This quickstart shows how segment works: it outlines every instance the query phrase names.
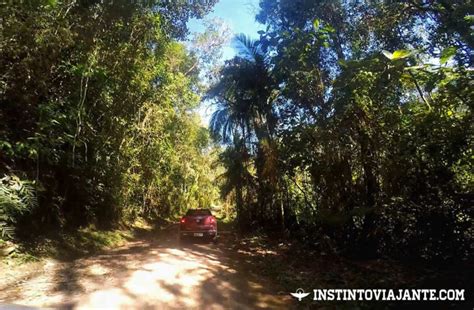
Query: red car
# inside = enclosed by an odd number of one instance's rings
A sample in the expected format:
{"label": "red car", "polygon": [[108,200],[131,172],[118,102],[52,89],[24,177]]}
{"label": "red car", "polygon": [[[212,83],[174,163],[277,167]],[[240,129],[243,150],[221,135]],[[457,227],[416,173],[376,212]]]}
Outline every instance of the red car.
{"label": "red car", "polygon": [[217,222],[215,217],[214,217],[209,209],[189,209],[186,214],[180,221],[180,239],[183,239],[187,237],[193,237],[205,239],[210,239],[215,241],[217,237]]}

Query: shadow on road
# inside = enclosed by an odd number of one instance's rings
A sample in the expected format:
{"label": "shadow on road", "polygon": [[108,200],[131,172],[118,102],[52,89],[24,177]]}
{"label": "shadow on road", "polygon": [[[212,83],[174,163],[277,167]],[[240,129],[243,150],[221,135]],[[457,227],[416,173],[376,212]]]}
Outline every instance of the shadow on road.
{"label": "shadow on road", "polygon": [[157,308],[176,309],[191,308],[214,309],[232,308],[237,309],[260,308],[287,308],[288,297],[277,294],[277,290],[268,282],[259,278],[250,271],[248,258],[244,257],[232,250],[233,239],[231,235],[223,236],[217,245],[202,242],[190,243],[180,243],[177,238],[177,232],[174,228],[158,234],[156,238],[133,242],[125,247],[88,257],[61,264],[54,272],[51,281],[54,285],[50,288],[49,296],[37,304],[31,300],[27,303],[31,305],[72,309],[111,308],[133,308],[148,309]]}

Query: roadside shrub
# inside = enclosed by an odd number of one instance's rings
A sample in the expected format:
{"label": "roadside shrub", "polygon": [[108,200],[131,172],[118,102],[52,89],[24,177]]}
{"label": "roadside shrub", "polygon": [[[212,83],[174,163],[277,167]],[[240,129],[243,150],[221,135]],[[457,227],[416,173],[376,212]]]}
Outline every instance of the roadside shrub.
{"label": "roadside shrub", "polygon": [[416,204],[412,202],[395,201],[383,207],[378,216],[376,232],[379,242],[378,248],[380,253],[401,258],[406,257],[417,257],[421,259],[441,261],[450,260],[468,260],[472,255],[471,246],[474,240],[472,223],[473,217],[472,210],[461,201],[457,201],[450,199],[446,199],[440,202],[426,202],[422,204]]}
{"label": "roadside shrub", "polygon": [[26,180],[22,180],[18,177],[14,175],[7,175],[0,179],[0,239],[9,239],[13,237],[14,230],[18,220],[22,216],[32,211],[38,205],[36,191],[34,182]]}
{"label": "roadside shrub", "polygon": [[373,250],[375,256],[386,256],[402,260],[412,260],[437,262],[456,261],[471,261],[473,256],[474,233],[472,200],[470,198],[446,197],[442,200],[438,197],[425,197],[418,202],[400,198],[393,198],[375,208],[372,213],[372,223],[368,230],[364,230],[364,222],[369,215],[368,209],[360,208],[345,212],[330,211],[320,212],[313,217],[307,216],[299,219],[298,223],[290,228],[292,237],[302,242],[308,246],[323,252],[340,253],[353,257],[366,257],[367,248]]}

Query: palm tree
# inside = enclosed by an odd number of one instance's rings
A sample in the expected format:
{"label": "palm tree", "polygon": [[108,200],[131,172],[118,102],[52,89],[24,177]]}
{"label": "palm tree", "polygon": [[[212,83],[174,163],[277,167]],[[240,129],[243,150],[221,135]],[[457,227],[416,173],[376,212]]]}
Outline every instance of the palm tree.
{"label": "palm tree", "polygon": [[[250,153],[255,155],[254,163],[258,179],[258,202],[261,219],[265,209],[271,200],[271,192],[264,174],[266,162],[265,154],[268,153],[268,146],[273,146],[271,142],[276,118],[273,112],[274,86],[269,66],[264,54],[261,50],[259,42],[252,40],[244,35],[239,35],[234,39],[239,50],[239,55],[226,63],[221,72],[221,77],[218,83],[212,86],[208,93],[207,97],[215,101],[216,109],[211,119],[210,127],[213,134],[225,144],[233,144],[233,151],[241,154],[233,159],[240,160],[240,166],[245,167]],[[237,192],[236,197],[238,210],[243,211],[244,198],[239,197],[243,188],[236,188]],[[244,176],[246,169],[240,169],[241,176],[238,182],[247,182]]]}
{"label": "palm tree", "polygon": [[273,118],[271,97],[273,88],[269,68],[261,49],[258,41],[252,40],[245,35],[241,34],[236,36],[235,41],[239,51],[239,55],[228,62],[221,72],[221,78],[218,83],[212,86],[207,95],[207,99],[213,99],[217,108],[212,117],[210,127],[213,133],[226,144],[231,143],[234,136],[242,137],[248,146],[255,134],[258,141],[273,130],[268,128],[269,118]]}

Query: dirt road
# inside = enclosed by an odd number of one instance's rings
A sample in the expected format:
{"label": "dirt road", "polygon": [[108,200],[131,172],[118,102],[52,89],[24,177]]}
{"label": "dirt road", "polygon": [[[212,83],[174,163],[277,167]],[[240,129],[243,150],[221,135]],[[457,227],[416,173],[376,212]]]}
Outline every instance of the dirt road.
{"label": "dirt road", "polygon": [[288,308],[292,302],[286,292],[281,291],[269,281],[252,273],[251,269],[252,261],[251,257],[240,254],[233,246],[233,237],[223,235],[218,244],[195,243],[183,244],[178,243],[176,230],[170,229],[149,240],[134,241],[123,247],[92,256],[67,262],[63,262],[50,259],[32,266],[19,277],[18,270],[2,270],[0,277],[0,304],[4,303],[40,307],[57,307],[69,309],[93,309],[97,308],[122,309],[210,309]]}

